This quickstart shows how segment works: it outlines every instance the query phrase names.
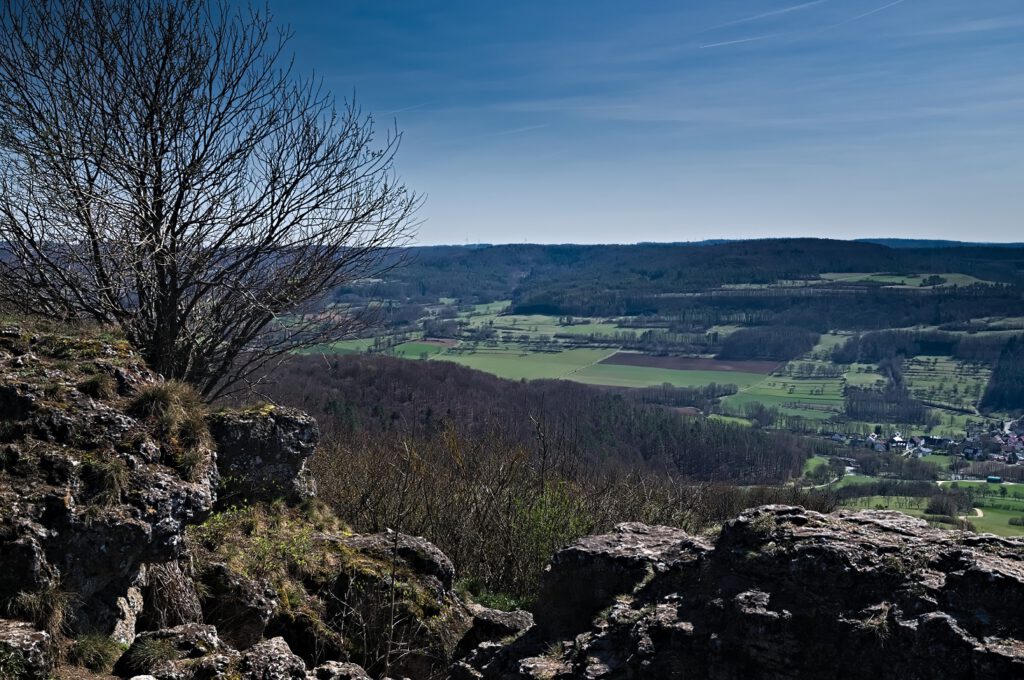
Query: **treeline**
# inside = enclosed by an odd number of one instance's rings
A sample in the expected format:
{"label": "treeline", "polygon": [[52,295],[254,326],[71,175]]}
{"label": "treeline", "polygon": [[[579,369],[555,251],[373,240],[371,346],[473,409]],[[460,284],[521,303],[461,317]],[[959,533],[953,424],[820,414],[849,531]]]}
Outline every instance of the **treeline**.
{"label": "treeline", "polygon": [[620,394],[639,403],[660,405],[679,408],[684,407],[692,407],[707,412],[723,397],[735,394],[739,391],[736,385],[711,383],[703,386],[689,387],[677,387],[667,383],[660,386],[653,386],[641,388],[605,388],[606,391]]}
{"label": "treeline", "polygon": [[758,359],[788,361],[809,352],[818,342],[820,334],[806,329],[776,326],[764,327],[742,328],[725,337],[718,355],[719,359],[739,360],[744,359]]}
{"label": "treeline", "polygon": [[797,475],[819,443],[793,435],[767,432],[707,419],[684,417],[670,408],[647,404],[643,400],[703,407],[711,394],[723,388],[687,391],[658,388],[638,392],[612,391],[565,381],[511,382],[445,361],[413,362],[381,356],[353,355],[333,357],[297,357],[276,374],[269,395],[279,402],[299,407],[317,417],[326,433],[346,437],[361,433],[391,432],[414,437],[430,437],[452,426],[471,438],[498,432],[530,450],[543,446],[603,467],[657,471],[699,480],[751,483],[776,483]]}
{"label": "treeline", "polygon": [[602,276],[589,283],[571,287],[522,285],[512,300],[515,313],[564,314],[607,317],[628,315],[669,316],[687,321],[692,320],[712,325],[730,323],[748,326],[792,326],[823,332],[833,329],[873,330],[960,322],[984,316],[1001,316],[1024,305],[1024,296],[1020,287],[983,285],[929,289],[878,288],[860,284],[844,284],[840,287],[818,286],[729,290],[676,295],[668,292],[650,293],[626,286],[610,288],[605,284],[608,279]]}
{"label": "treeline", "polygon": [[939,420],[929,414],[929,409],[921,402],[913,397],[905,386],[890,383],[884,390],[847,386],[844,395],[844,413],[849,419],[869,422],[906,423],[922,425],[939,425]]}
{"label": "treeline", "polygon": [[988,410],[1020,411],[1024,409],[1024,336],[1014,336],[1006,343],[997,361],[990,380],[981,401],[981,408]]}
{"label": "treeline", "polygon": [[720,346],[718,333],[690,332],[678,332],[661,329],[649,329],[642,331],[623,330],[610,333],[579,334],[555,333],[553,337],[566,344],[607,345],[626,350],[640,351],[652,354],[711,354],[717,352]]}
{"label": "treeline", "polygon": [[999,358],[1008,338],[996,335],[984,336],[966,336],[959,334],[934,331],[930,332],[887,330],[867,333],[850,338],[832,350],[832,361],[839,364],[862,363],[875,363],[900,356],[931,355],[949,356],[966,361],[992,362]]}
{"label": "treeline", "polygon": [[[707,291],[735,284],[769,284],[782,280],[813,280],[818,274],[835,271],[846,272],[964,273],[985,280],[1016,285],[1024,283],[1024,249],[978,247],[895,249],[876,244],[810,239],[771,239],[707,245],[703,244],[573,245],[444,246],[394,250],[392,259],[407,264],[381,281],[361,281],[335,292],[334,300],[357,305],[372,297],[430,303],[445,296],[471,303],[514,298],[522,308],[558,315],[612,316],[673,310],[677,294]],[[939,323],[963,321],[972,317],[955,314]],[[868,283],[850,284],[864,291],[877,287]]]}

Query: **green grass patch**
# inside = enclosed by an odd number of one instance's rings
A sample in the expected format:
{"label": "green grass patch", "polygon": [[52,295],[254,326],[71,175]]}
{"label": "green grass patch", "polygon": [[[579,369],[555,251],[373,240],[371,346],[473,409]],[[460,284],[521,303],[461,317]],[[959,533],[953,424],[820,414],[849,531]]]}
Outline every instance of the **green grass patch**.
{"label": "green grass patch", "polygon": [[568,378],[571,373],[610,356],[616,350],[588,349],[573,349],[556,352],[533,352],[521,349],[514,345],[498,345],[494,347],[479,348],[475,350],[450,352],[435,357],[440,360],[450,361],[508,379],[547,379]]}
{"label": "green grass patch", "polygon": [[[819,276],[823,279],[836,282],[873,282],[889,286],[912,287],[921,287],[922,282],[933,274],[925,273],[904,274],[881,273],[857,273],[841,272],[839,273],[824,273]],[[936,287],[966,286],[980,283],[985,284],[990,282],[969,275],[957,273],[935,274],[945,280]]]}
{"label": "green grass patch", "polygon": [[407,342],[396,346],[391,349],[389,353],[399,357],[412,359],[427,358],[444,352],[446,349],[443,345],[431,343],[417,342]]}
{"label": "green grass patch", "polygon": [[349,354],[365,352],[374,346],[374,338],[366,338],[364,339],[358,339],[339,341],[302,349],[297,351],[298,354]]}
{"label": "green grass patch", "polygon": [[905,381],[913,396],[926,402],[950,407],[956,409],[975,409],[991,376],[991,369],[981,364],[965,362],[942,356],[916,356],[906,360],[903,365]]}
{"label": "green grass patch", "polygon": [[723,384],[734,384],[740,387],[752,385],[763,378],[762,374],[726,371],[681,370],[611,364],[601,364],[584,367],[565,376],[569,379],[589,384],[623,387],[638,387],[657,386],[667,383],[677,387],[693,387],[704,386],[712,383]]}
{"label": "green grass patch", "polygon": [[814,456],[805,461],[803,469],[803,474],[806,475],[820,468],[828,465],[829,459],[822,456]]}
{"label": "green grass patch", "polygon": [[753,425],[749,419],[735,416],[731,416],[720,414],[710,414],[709,419],[731,424],[749,427]]}

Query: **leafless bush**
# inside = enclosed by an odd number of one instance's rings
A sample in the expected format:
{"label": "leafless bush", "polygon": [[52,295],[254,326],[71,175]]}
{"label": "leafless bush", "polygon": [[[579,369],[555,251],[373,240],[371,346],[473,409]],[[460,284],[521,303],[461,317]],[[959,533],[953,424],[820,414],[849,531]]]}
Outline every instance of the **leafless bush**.
{"label": "leafless bush", "polygon": [[660,474],[595,469],[574,464],[562,450],[544,453],[510,442],[496,432],[486,437],[469,437],[450,427],[437,436],[412,439],[380,434],[333,439],[321,447],[312,462],[321,497],[359,531],[383,531],[400,525],[403,532],[424,536],[436,544],[452,559],[460,575],[474,580],[482,589],[528,598],[534,593],[541,571],[553,552],[581,536],[609,529],[620,521],[638,521],[682,527],[693,532],[705,531],[749,506],[777,502],[803,504],[829,510],[830,500],[792,488],[752,488],[690,483]]}

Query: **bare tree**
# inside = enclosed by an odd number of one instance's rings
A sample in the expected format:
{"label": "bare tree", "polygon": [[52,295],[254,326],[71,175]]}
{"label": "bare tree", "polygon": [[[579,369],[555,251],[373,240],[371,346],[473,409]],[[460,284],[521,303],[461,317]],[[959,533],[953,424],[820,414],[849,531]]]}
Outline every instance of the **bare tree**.
{"label": "bare tree", "polygon": [[240,11],[203,0],[4,0],[0,31],[0,297],[20,309],[56,318],[86,318],[118,326],[156,371],[195,384],[209,399],[258,380],[267,366],[299,347],[342,338],[364,319],[357,310],[324,306],[323,296],[344,283],[377,277],[397,262],[394,248],[408,241],[419,199],[396,179],[392,166],[400,135],[393,130],[377,141],[372,119],[348,101],[340,108],[319,81],[297,77],[285,52],[289,34],[273,28],[267,11]]}

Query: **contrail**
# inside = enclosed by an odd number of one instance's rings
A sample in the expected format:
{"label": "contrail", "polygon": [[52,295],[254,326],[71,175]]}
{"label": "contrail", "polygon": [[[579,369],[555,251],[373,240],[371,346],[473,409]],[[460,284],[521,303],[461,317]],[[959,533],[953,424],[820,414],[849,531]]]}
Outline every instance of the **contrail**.
{"label": "contrail", "polygon": [[532,125],[515,128],[497,132],[492,134],[491,136],[502,136],[518,134],[548,127],[548,124],[540,124],[536,125]]}
{"label": "contrail", "polygon": [[762,13],[737,20],[717,25],[701,31],[703,33],[772,17],[790,13],[828,2],[830,0],[812,0],[812,1]]}
{"label": "contrail", "polygon": [[906,0],[894,0],[894,1],[833,25],[823,28],[820,32],[831,30],[857,21],[880,12],[897,5],[903,4]]}
{"label": "contrail", "polygon": [[752,37],[700,45],[699,49],[706,49],[733,45],[759,41],[783,35],[779,33],[765,35]]}

